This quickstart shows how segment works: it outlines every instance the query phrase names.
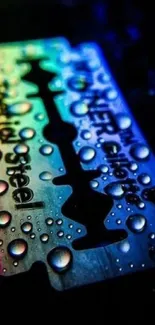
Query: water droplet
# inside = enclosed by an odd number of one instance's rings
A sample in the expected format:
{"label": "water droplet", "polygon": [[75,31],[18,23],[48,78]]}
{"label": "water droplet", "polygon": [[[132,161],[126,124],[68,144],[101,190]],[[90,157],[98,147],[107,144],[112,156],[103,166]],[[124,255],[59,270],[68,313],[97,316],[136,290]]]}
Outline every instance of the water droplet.
{"label": "water droplet", "polygon": [[72,114],[73,114],[78,117],[79,117],[83,116],[87,114],[89,109],[86,103],[81,102],[79,101],[80,102],[76,101],[78,102],[73,103],[71,107],[71,110]]}
{"label": "water droplet", "polygon": [[7,168],[7,172],[6,170],[7,175],[11,176],[15,174],[15,170],[11,169],[12,168]]}
{"label": "water droplet", "polygon": [[107,194],[111,195],[113,198],[118,199],[122,198],[124,194],[124,190],[122,184],[114,182],[110,184],[108,184],[105,188],[105,192],[106,190]]}
{"label": "water droplet", "polygon": [[23,128],[19,133],[19,135],[22,139],[27,140],[32,139],[34,137],[35,133],[35,131],[31,128]]}
{"label": "water droplet", "polygon": [[16,268],[18,266],[18,262],[16,261],[14,261],[13,264]]}
{"label": "water droplet", "polygon": [[121,209],[122,207],[121,203],[120,205],[119,203],[117,206],[118,209]]}
{"label": "water droplet", "polygon": [[149,149],[146,145],[142,144],[135,144],[137,145],[133,145],[133,147],[132,147],[130,152],[133,157],[138,160],[144,160],[148,158],[150,154],[150,150]]}
{"label": "water droplet", "polygon": [[31,239],[35,239],[35,234],[33,232],[30,236]]}
{"label": "water droplet", "polygon": [[125,241],[121,241],[118,245],[118,249],[123,253],[127,253],[130,249],[130,245],[128,241],[129,240],[123,240]]}
{"label": "water droplet", "polygon": [[64,232],[62,231],[58,231],[57,234],[59,238],[62,238],[64,236]]}
{"label": "water droplet", "polygon": [[83,130],[81,133],[81,137],[85,140],[89,140],[91,137],[92,136],[90,131],[88,130]]}
{"label": "water droplet", "polygon": [[136,171],[138,168],[138,166],[136,162],[131,162],[129,166],[129,169],[132,171]]}
{"label": "water droplet", "polygon": [[96,146],[97,148],[101,148],[101,144],[99,143],[97,143]]}
{"label": "water droplet", "polygon": [[0,239],[0,246],[4,245],[3,244],[3,240]]}
{"label": "water droplet", "polygon": [[81,145],[81,144],[78,140],[76,143],[76,146],[80,147]]}
{"label": "water droplet", "polygon": [[32,231],[33,227],[32,223],[28,222],[23,223],[21,226],[21,230],[24,232],[22,233],[28,234]]}
{"label": "water droplet", "polygon": [[144,262],[141,266],[144,268],[145,266]]}
{"label": "water droplet", "polygon": [[79,228],[77,230],[78,233],[81,233],[82,230]]}
{"label": "water droplet", "polygon": [[72,229],[73,227],[72,223],[71,225],[70,223],[69,228]]}
{"label": "water droplet", "polygon": [[20,158],[20,162],[23,166],[24,164],[25,166],[26,162],[25,158],[21,156]]}
{"label": "water droplet", "polygon": [[53,268],[53,270],[59,273],[63,272],[68,270],[71,264],[72,260],[72,254],[69,248],[62,246],[58,247],[57,247],[50,251],[50,252],[47,257],[47,260],[51,268]]}
{"label": "water droplet", "polygon": [[112,211],[111,216],[115,216],[115,213],[113,212]]}
{"label": "water droplet", "polygon": [[49,235],[45,233],[41,235],[40,238],[41,242],[46,243],[47,243],[49,239]]}
{"label": "water droplet", "polygon": [[0,211],[0,228],[5,228],[6,227],[10,224],[12,217],[10,213],[6,211]]}
{"label": "water droplet", "polygon": [[52,179],[52,174],[49,172],[46,171],[42,172],[39,176],[39,178],[43,181],[48,181]]}
{"label": "water droplet", "polygon": [[94,149],[94,148],[88,146],[84,146],[80,151],[79,153],[81,161],[85,163],[88,163],[95,157],[96,153]]}
{"label": "water droplet", "polygon": [[99,82],[104,83],[111,81],[110,80],[110,75],[109,75],[105,73],[100,73],[98,76],[98,78]]}
{"label": "water droplet", "polygon": [[130,211],[132,209],[129,207],[127,207],[127,211]]}
{"label": "water droplet", "polygon": [[60,172],[63,172],[64,170],[61,166],[59,169]]}
{"label": "water droplet", "polygon": [[121,266],[119,269],[120,273],[122,270]]}
{"label": "water droplet", "polygon": [[19,144],[14,147],[14,151],[15,153],[20,155],[21,154],[27,154],[29,150],[29,147],[25,144]]}
{"label": "water droplet", "polygon": [[99,170],[103,173],[108,173],[109,169],[110,168],[106,165],[100,165]]}
{"label": "water droplet", "polygon": [[93,179],[90,183],[91,188],[97,188],[99,184],[98,181],[94,180]]}
{"label": "water droplet", "polygon": [[119,226],[122,222],[121,219],[117,219],[116,222]]}
{"label": "water droplet", "polygon": [[128,220],[127,221],[127,225],[130,230],[135,233],[139,233],[143,231],[146,225],[146,221],[145,217],[139,214],[137,214],[129,216]]}
{"label": "water droplet", "polygon": [[8,246],[8,252],[10,256],[17,259],[21,259],[26,255],[28,248],[27,242],[23,239],[16,239],[12,241],[11,241]]}
{"label": "water droplet", "polygon": [[31,220],[31,216],[30,215],[26,217],[28,218],[26,219]]}
{"label": "water droplet", "polygon": [[131,126],[132,122],[130,117],[126,114],[122,113],[118,113],[116,116],[118,126],[120,130],[125,130],[129,128]]}
{"label": "water droplet", "polygon": [[68,234],[66,237],[69,241],[72,237],[72,236]]}
{"label": "water droplet", "polygon": [[130,268],[133,268],[134,267],[133,263],[131,263],[129,264]]}
{"label": "water droplet", "polygon": [[118,264],[120,260],[118,259],[116,259],[116,261]]}
{"label": "water droplet", "polygon": [[53,152],[53,147],[50,145],[43,145],[42,147],[41,145],[40,152],[41,154],[45,156],[46,155],[51,155]]}
{"label": "water droplet", "polygon": [[62,219],[59,219],[56,221],[57,225],[62,225],[63,222]]}
{"label": "water droplet", "polygon": [[105,91],[105,95],[106,99],[111,100],[115,100],[117,98],[118,94],[116,90],[112,88],[107,88]]}
{"label": "water droplet", "polygon": [[13,232],[15,232],[16,228],[14,227],[12,227],[11,230]]}
{"label": "water droplet", "polygon": [[0,180],[0,196],[4,195],[7,191],[9,186],[8,183],[2,180]]}
{"label": "water droplet", "polygon": [[53,225],[53,221],[54,222],[52,218],[49,217],[49,219],[48,217],[45,221],[48,226],[49,226]]}
{"label": "water droplet", "polygon": [[7,269],[5,268],[3,268],[3,273],[6,273],[7,271]]}
{"label": "water droplet", "polygon": [[154,240],[155,238],[155,233],[150,233],[149,236],[150,239]]}
{"label": "water droplet", "polygon": [[44,114],[40,113],[39,113],[35,115],[35,119],[38,121],[40,121],[44,120]]}
{"label": "water droplet", "polygon": [[138,178],[139,182],[143,185],[148,185],[151,181],[151,179],[149,175],[145,173],[141,174],[140,174]]}
{"label": "water droplet", "polygon": [[138,208],[143,209],[145,208],[145,203],[141,201],[137,204],[137,206]]}
{"label": "water droplet", "polygon": [[24,103],[20,103],[12,105],[7,108],[7,113],[13,115],[22,115],[30,111],[32,107],[32,105],[31,104],[27,102],[22,102]]}

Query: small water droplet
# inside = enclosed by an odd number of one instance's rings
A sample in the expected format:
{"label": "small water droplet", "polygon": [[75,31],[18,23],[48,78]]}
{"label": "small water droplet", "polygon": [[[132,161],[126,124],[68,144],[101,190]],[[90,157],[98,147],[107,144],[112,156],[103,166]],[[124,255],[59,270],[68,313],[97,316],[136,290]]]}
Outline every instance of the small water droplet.
{"label": "small water droplet", "polygon": [[118,264],[120,260],[118,259],[116,259],[116,261]]}
{"label": "small water droplet", "polygon": [[35,134],[35,131],[31,128],[25,127],[27,128],[23,128],[19,133],[19,136],[24,140],[28,140],[33,138]]}
{"label": "small water droplet", "polygon": [[127,253],[130,249],[130,245],[128,241],[129,240],[125,240],[121,241],[118,245],[118,249],[123,253]]}
{"label": "small water droplet", "polygon": [[52,179],[52,174],[49,172],[46,171],[42,172],[39,176],[39,178],[43,181],[48,181]]}
{"label": "small water droplet", "polygon": [[6,273],[7,271],[7,269],[5,268],[3,268],[3,273]]}
{"label": "small water droplet", "polygon": [[119,226],[122,222],[121,219],[117,219],[116,222]]}
{"label": "small water droplet", "polygon": [[0,196],[4,195],[7,191],[9,186],[7,182],[3,180],[0,180]]}
{"label": "small water droplet", "polygon": [[13,232],[15,232],[16,228],[14,227],[12,227],[11,230]]}
{"label": "small water droplet", "polygon": [[45,156],[46,155],[51,155],[53,152],[53,147],[50,145],[43,145],[42,147],[41,145],[40,152],[41,154]]}
{"label": "small water droplet", "polygon": [[62,219],[57,219],[56,221],[57,225],[62,225],[63,222]]}
{"label": "small water droplet", "polygon": [[96,154],[95,149],[91,147],[87,146],[86,146],[82,148],[79,153],[80,157],[80,160],[85,163],[90,163],[88,162],[92,161]]}
{"label": "small water droplet", "polygon": [[138,178],[139,182],[143,185],[148,185],[151,181],[151,179],[149,175],[145,173],[141,174],[140,174]]}
{"label": "small water droplet", "polygon": [[138,208],[143,209],[145,208],[145,203],[141,201],[137,204],[137,206]]}
{"label": "small water droplet", "polygon": [[127,211],[130,211],[132,209],[129,207],[127,207]]}
{"label": "small water droplet", "polygon": [[27,154],[29,150],[29,147],[25,144],[19,144],[14,147],[14,151],[15,153],[20,155],[21,154]]}
{"label": "small water droplet", "polygon": [[4,245],[3,244],[3,240],[0,239],[0,246]]}
{"label": "small water droplet", "polygon": [[14,261],[13,264],[16,268],[18,266],[18,262],[16,261]]}
{"label": "small water droplet", "polygon": [[131,263],[129,264],[130,268],[133,268],[134,267],[133,263]]}
{"label": "small water droplet", "polygon": [[71,110],[72,114],[78,117],[80,117],[86,115],[88,113],[89,109],[86,103],[82,102],[78,101],[80,102],[76,101],[78,102],[73,103],[71,107]]}
{"label": "small water droplet", "polygon": [[29,112],[31,110],[32,106],[31,104],[27,102],[22,102],[24,103],[13,104],[15,105],[8,106],[7,111],[8,114],[13,115],[22,115]]}
{"label": "small water droplet", "polygon": [[155,238],[155,233],[150,233],[149,236],[150,239],[154,240]]}
{"label": "small water droplet", "polygon": [[72,229],[73,227],[72,223],[71,225],[70,223],[69,228]]}
{"label": "small water droplet", "polygon": [[57,247],[50,251],[47,257],[47,260],[51,268],[53,268],[54,271],[60,273],[68,270],[71,264],[72,260],[72,254],[69,248],[62,246],[58,247]]}
{"label": "small water droplet", "polygon": [[90,181],[90,185],[92,189],[93,187],[93,189],[98,187],[99,183],[97,182],[99,181],[94,180]]}
{"label": "small water droplet", "polygon": [[99,168],[99,170],[103,173],[108,173],[109,169],[110,168],[106,165],[101,165]]}
{"label": "small water droplet", "polygon": [[133,147],[132,147],[130,152],[133,157],[138,160],[144,160],[148,158],[150,154],[150,150],[149,149],[146,145],[142,144],[135,144],[137,145],[133,145]]}
{"label": "small water droplet", "polygon": [[31,239],[35,239],[35,234],[33,232],[30,236]]}
{"label": "small water droplet", "polygon": [[116,116],[117,123],[120,130],[125,130],[127,129],[131,126],[132,122],[130,117],[126,114],[122,113],[118,113]]}
{"label": "small water droplet", "polygon": [[141,266],[144,268],[145,266],[144,262]]}
{"label": "small water droplet", "polygon": [[22,229],[23,233],[28,234],[32,231],[33,227],[32,223],[28,222],[24,222],[21,226],[21,231]]}
{"label": "small water droplet", "polygon": [[83,130],[81,133],[81,137],[85,140],[89,140],[91,137],[92,136],[90,131],[88,130]]}
{"label": "small water droplet", "polygon": [[69,233],[66,237],[69,241],[72,237]]}
{"label": "small water droplet", "polygon": [[5,228],[6,227],[10,224],[12,217],[10,213],[6,211],[0,211],[0,228]]}
{"label": "small water droplet", "polygon": [[63,172],[64,170],[61,166],[59,169],[60,172]]}
{"label": "small water droplet", "polygon": [[101,73],[98,75],[98,79],[101,83],[105,83],[110,81],[110,75],[109,75],[105,73]]}
{"label": "small water droplet", "polygon": [[77,230],[78,233],[81,233],[82,230],[79,228]]}
{"label": "small water droplet", "polygon": [[64,232],[62,231],[58,231],[57,234],[59,238],[62,238],[64,236]]}
{"label": "small water droplet", "polygon": [[8,252],[10,256],[17,259],[21,259],[26,255],[28,248],[27,242],[23,239],[16,239],[12,241],[11,241],[8,246]]}
{"label": "small water droplet", "polygon": [[115,213],[113,212],[112,211],[111,216],[115,216]]}
{"label": "small water droplet", "polygon": [[122,270],[121,266],[119,269],[120,273]]}
{"label": "small water droplet", "polygon": [[35,119],[38,121],[40,121],[44,120],[44,114],[40,113],[39,113],[35,115]]}
{"label": "small water droplet", "polygon": [[127,225],[130,230],[135,233],[139,233],[143,231],[146,225],[146,221],[145,217],[139,214],[137,214],[129,216],[128,220],[127,221]]}
{"label": "small water droplet", "polygon": [[131,162],[129,166],[129,169],[132,171],[136,171],[138,168],[138,166],[136,162]]}
{"label": "small water droplet", "polygon": [[101,144],[99,143],[97,143],[96,146],[97,148],[101,148]]}
{"label": "small water droplet", "polygon": [[49,217],[48,219],[47,217],[45,221],[48,226],[54,225],[53,224],[54,220],[53,219]]}
{"label": "small water droplet", "polygon": [[12,168],[7,168],[7,172],[6,170],[7,175],[11,176],[15,174],[15,170],[11,169]]}
{"label": "small water droplet", "polygon": [[105,91],[105,95],[106,99],[111,100],[115,100],[117,98],[118,94],[116,90],[112,88],[107,88]]}
{"label": "small water droplet", "polygon": [[124,195],[124,190],[122,184],[116,182],[112,182],[114,183],[108,184],[105,188],[105,192],[106,190],[107,194],[111,195],[113,198],[118,199],[122,198]]}
{"label": "small water droplet", "polygon": [[28,218],[26,219],[31,220],[31,216],[30,215],[26,217]]}
{"label": "small water droplet", "polygon": [[121,209],[122,207],[121,203],[120,205],[119,203],[117,206],[118,209]]}
{"label": "small water droplet", "polygon": [[49,239],[49,235],[45,233],[41,235],[40,238],[41,242],[43,243],[47,243]]}

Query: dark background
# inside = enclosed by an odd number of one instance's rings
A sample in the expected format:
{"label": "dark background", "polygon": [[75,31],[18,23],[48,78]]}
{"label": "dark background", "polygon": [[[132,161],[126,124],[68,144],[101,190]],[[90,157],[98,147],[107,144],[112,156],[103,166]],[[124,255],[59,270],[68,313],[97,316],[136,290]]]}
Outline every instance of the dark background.
{"label": "dark background", "polygon": [[[91,40],[98,42],[103,49],[115,77],[123,93],[151,146],[155,151],[155,129],[154,125],[155,117],[154,111],[155,97],[155,71],[154,60],[148,61],[148,46],[146,46],[146,24],[145,9],[140,1],[135,1],[77,1],[46,1],[14,0],[0,1],[0,42],[4,42],[58,36],[65,36],[74,44],[84,41]],[[0,289],[0,303],[5,306],[8,299],[11,301],[11,306],[16,306],[15,311],[20,305],[25,315],[24,309],[28,306],[29,310],[33,309],[34,304],[37,305],[34,314],[44,314],[53,313],[60,309],[58,313],[59,320],[72,320],[69,312],[75,308],[78,317],[84,308],[86,315],[91,314],[95,306],[98,306],[98,310],[105,313],[113,305],[117,305],[117,317],[121,315],[125,322],[134,312],[134,307],[137,311],[137,304],[153,304],[155,299],[155,271],[153,270],[128,276],[101,284],[93,285],[83,288],[70,291],[63,293],[56,293],[50,286],[45,268],[42,264],[35,264],[28,273],[12,277],[4,280]],[[66,307],[66,312],[61,313],[62,307]],[[128,313],[128,317],[123,315],[126,310]]]}

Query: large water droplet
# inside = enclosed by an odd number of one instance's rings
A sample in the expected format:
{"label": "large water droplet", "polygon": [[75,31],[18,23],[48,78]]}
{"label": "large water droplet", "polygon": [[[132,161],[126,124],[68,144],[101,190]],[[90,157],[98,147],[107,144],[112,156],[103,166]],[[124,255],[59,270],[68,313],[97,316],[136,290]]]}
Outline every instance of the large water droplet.
{"label": "large water droplet", "polygon": [[71,111],[74,115],[79,117],[87,114],[89,109],[86,103],[80,102],[81,101],[73,103],[71,107]]}
{"label": "large water droplet", "polygon": [[28,234],[32,231],[33,227],[32,223],[28,222],[24,222],[21,226],[21,231],[22,229],[23,233]]}
{"label": "large water droplet", "polygon": [[115,182],[112,183],[106,186],[105,191],[114,198],[117,199],[119,199],[123,197],[124,193],[123,185],[119,183]]}
{"label": "large water droplet", "polygon": [[41,145],[40,152],[42,155],[48,155],[52,154],[53,150],[53,147],[50,145],[43,145],[42,147]]}
{"label": "large water droplet", "polygon": [[6,211],[0,211],[0,228],[5,228],[6,227],[10,224],[12,217],[10,213]]}
{"label": "large water droplet", "polygon": [[7,191],[9,186],[8,183],[2,180],[0,180],[0,196],[4,195]]}
{"label": "large water droplet", "polygon": [[72,260],[72,254],[69,248],[68,248],[64,246],[54,248],[49,254],[48,253],[47,260],[51,268],[53,268],[54,271],[60,273],[68,270],[71,264]]}
{"label": "large water droplet", "polygon": [[10,256],[16,259],[21,259],[26,255],[28,248],[27,242],[23,239],[16,239],[12,241],[11,241],[8,246],[8,252]]}
{"label": "large water droplet", "polygon": [[85,140],[89,140],[91,137],[91,132],[88,130],[83,130],[81,133],[81,137]]}
{"label": "large water droplet", "polygon": [[29,150],[29,147],[25,144],[19,144],[14,147],[14,151],[15,153],[20,155],[21,154],[27,154]]}
{"label": "large water droplet", "polygon": [[137,214],[129,216],[128,220],[127,221],[127,225],[130,230],[135,233],[139,233],[143,231],[146,225],[146,220],[144,216],[139,214]]}
{"label": "large water droplet", "polygon": [[144,160],[148,158],[150,154],[150,150],[149,149],[146,145],[142,144],[137,144],[132,147],[130,152],[133,157],[138,160]]}
{"label": "large water droplet", "polygon": [[140,175],[139,175],[138,179],[141,184],[144,185],[148,185],[151,181],[151,179],[149,175],[145,173],[144,173]]}
{"label": "large water droplet", "polygon": [[40,238],[41,242],[43,243],[47,243],[49,239],[49,235],[45,233],[41,235]]}
{"label": "large water droplet", "polygon": [[30,111],[32,107],[32,105],[31,104],[27,102],[22,102],[24,103],[20,103],[12,105],[7,108],[7,113],[13,115],[22,115]]}
{"label": "large water droplet", "polygon": [[128,240],[123,240],[125,241],[121,241],[118,245],[118,249],[123,253],[127,253],[130,249],[130,242],[129,244]]}
{"label": "large water droplet", "polygon": [[84,146],[80,151],[79,153],[80,157],[80,160],[85,163],[88,163],[95,157],[96,153],[94,148],[88,146]]}
{"label": "large water droplet", "polygon": [[39,175],[39,178],[44,181],[48,181],[52,179],[52,174],[49,172],[45,171],[43,172]]}
{"label": "large water droplet", "polygon": [[23,128],[19,133],[20,137],[25,140],[28,140],[33,138],[35,134],[35,131],[31,128]]}
{"label": "large water droplet", "polygon": [[122,113],[118,113],[116,116],[118,126],[120,130],[124,130],[129,128],[131,126],[132,122],[130,118],[127,114]]}

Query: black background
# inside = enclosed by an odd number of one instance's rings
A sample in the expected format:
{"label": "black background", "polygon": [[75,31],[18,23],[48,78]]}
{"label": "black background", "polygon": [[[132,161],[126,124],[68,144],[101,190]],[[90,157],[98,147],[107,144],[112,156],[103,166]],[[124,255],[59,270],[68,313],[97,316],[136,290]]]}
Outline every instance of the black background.
{"label": "black background", "polygon": [[[31,2],[27,1],[16,3],[12,0],[8,2],[1,3],[0,18],[0,42],[4,42],[58,36],[65,36],[74,44],[83,41],[92,40],[98,42],[103,49],[116,79],[150,144],[153,150],[155,149],[154,138],[155,138],[154,117],[154,96],[148,96],[148,91],[155,89],[154,73],[154,60],[149,67],[147,57],[145,39],[145,9],[138,2],[126,1],[121,2],[109,1],[97,1],[81,2],[76,1],[76,6],[72,1],[71,6],[59,5],[49,1],[41,2]],[[36,263],[29,272],[3,280],[0,289],[0,305],[6,306],[7,301],[10,301],[11,306],[15,307],[14,311],[18,311],[20,305],[25,316],[25,308],[32,310],[35,315],[46,314],[50,314],[51,322],[56,312],[59,321],[74,322],[75,318],[82,315],[82,310],[89,316],[97,305],[100,313],[104,313],[103,319],[106,311],[113,310],[113,305],[117,306],[116,318],[127,320],[133,314],[134,309],[140,312],[138,305],[154,303],[155,295],[155,271],[153,270],[140,273],[110,281],[62,293],[55,292],[50,286],[44,265]],[[139,36],[136,40],[129,36],[126,28],[130,25],[135,25],[139,32]],[[76,313],[72,320],[70,312],[76,309]],[[63,306],[67,310],[61,312]],[[149,70],[149,84],[148,81],[148,68]],[[126,311],[128,316],[123,316]],[[114,36],[108,37],[109,34]],[[34,303],[37,307],[35,310]]]}

